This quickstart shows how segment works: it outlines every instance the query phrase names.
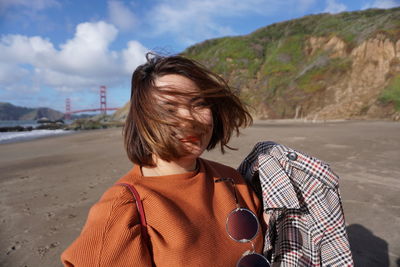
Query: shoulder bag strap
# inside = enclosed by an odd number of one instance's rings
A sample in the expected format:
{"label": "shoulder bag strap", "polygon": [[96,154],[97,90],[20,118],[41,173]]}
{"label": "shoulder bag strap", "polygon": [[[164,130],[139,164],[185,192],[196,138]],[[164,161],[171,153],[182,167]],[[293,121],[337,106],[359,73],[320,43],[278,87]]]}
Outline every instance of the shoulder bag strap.
{"label": "shoulder bag strap", "polygon": [[135,199],[137,208],[140,215],[141,231],[142,234],[147,245],[149,246],[150,244],[150,242],[147,229],[147,224],[143,206],[140,196],[138,192],[133,185],[125,183],[118,183],[115,185],[119,185],[127,187],[131,192]]}

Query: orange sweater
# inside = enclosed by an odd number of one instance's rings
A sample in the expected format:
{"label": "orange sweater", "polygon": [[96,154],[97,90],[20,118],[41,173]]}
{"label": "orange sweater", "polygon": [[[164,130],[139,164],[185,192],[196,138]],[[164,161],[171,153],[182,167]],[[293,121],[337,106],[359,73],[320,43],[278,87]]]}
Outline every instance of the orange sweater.
{"label": "orange sweater", "polygon": [[[232,240],[226,232],[225,225],[228,214],[236,207],[232,185],[228,182],[213,183],[215,179],[223,177],[230,177],[235,180],[241,206],[247,207],[257,214],[261,204],[254,193],[249,189],[244,180],[237,171],[232,168],[208,160],[200,159],[200,166],[199,171],[176,175],[153,177],[142,177],[140,167],[136,166],[117,182],[134,184],[142,199],[148,225],[148,231],[152,246],[154,263],[159,266],[234,266],[243,253],[251,248],[250,243],[240,243]],[[139,215],[131,192],[123,186],[112,186],[90,210],[87,221],[80,235],[66,251],[61,256],[63,264],[68,266],[151,266],[150,254],[140,234],[140,226]],[[262,230],[253,241],[257,251],[261,253],[263,244]]]}

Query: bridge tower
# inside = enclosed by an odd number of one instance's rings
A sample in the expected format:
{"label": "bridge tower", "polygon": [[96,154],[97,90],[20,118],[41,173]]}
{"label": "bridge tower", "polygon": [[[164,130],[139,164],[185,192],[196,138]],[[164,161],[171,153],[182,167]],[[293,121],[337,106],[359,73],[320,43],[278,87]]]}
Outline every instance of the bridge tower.
{"label": "bridge tower", "polygon": [[66,98],[65,107],[65,118],[66,120],[70,120],[71,118],[71,102],[70,98]]}
{"label": "bridge tower", "polygon": [[102,85],[104,86],[100,86],[100,110],[103,115],[106,115],[107,113],[106,95],[106,86]]}

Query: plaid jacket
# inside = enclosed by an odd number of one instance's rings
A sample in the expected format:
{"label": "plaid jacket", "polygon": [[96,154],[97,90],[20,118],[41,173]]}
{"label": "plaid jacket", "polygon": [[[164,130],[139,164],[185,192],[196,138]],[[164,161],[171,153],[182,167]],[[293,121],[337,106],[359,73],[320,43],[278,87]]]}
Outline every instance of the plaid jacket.
{"label": "plaid jacket", "polygon": [[261,142],[256,144],[252,151],[239,166],[238,170],[243,176],[254,188],[262,198],[265,212],[270,215],[267,231],[265,237],[264,254],[270,257],[272,266],[353,266],[353,262],[347,235],[338,185],[338,176],[331,171],[328,164],[282,145],[271,142]]}

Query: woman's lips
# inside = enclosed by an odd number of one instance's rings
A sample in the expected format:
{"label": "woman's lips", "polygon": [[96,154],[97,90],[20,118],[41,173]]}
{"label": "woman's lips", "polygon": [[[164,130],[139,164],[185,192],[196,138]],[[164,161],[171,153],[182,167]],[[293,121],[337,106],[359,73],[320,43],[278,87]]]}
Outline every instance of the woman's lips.
{"label": "woman's lips", "polygon": [[196,142],[200,141],[200,138],[196,136],[187,136],[187,137],[179,139],[181,142]]}

